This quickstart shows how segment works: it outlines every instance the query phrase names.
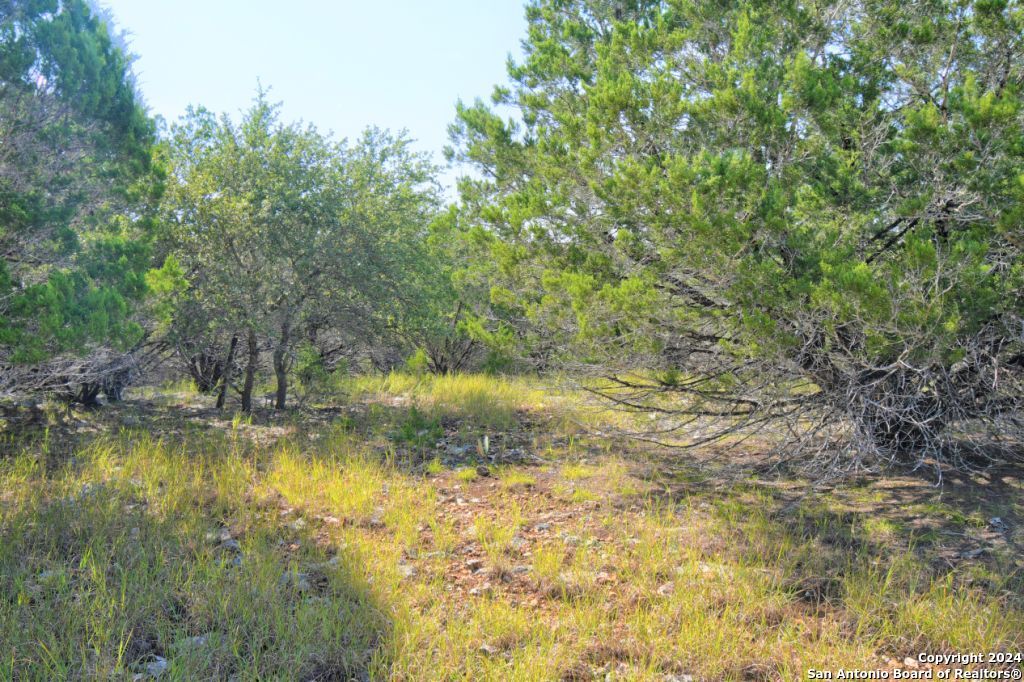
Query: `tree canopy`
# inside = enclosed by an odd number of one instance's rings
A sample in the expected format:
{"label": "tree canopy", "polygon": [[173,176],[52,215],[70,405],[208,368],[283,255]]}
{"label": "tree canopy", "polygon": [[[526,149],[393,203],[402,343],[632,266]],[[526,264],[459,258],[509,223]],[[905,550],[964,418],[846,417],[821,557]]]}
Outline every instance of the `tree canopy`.
{"label": "tree canopy", "polygon": [[[691,426],[694,445],[785,417],[800,440],[825,448],[843,441],[854,465],[882,461],[963,461],[963,434],[985,428],[997,438],[1018,427],[1022,372],[1022,213],[1024,134],[1022,109],[1024,12],[1018,3],[1002,1],[733,2],[537,0],[529,4],[525,60],[509,67],[510,83],[495,90],[494,103],[517,110],[519,120],[504,120],[484,103],[459,106],[453,155],[476,166],[479,176],[461,183],[470,240],[492,257],[492,326],[583,371],[608,377],[621,403],[662,413],[675,427]],[[668,392],[683,399],[683,407],[667,408],[657,399]]]}
{"label": "tree canopy", "polygon": [[87,354],[101,348],[125,349],[140,339],[141,329],[131,317],[131,304],[145,293],[144,273],[150,265],[144,238],[152,226],[145,207],[159,191],[159,178],[149,162],[154,130],[134,89],[128,57],[112,42],[108,26],[82,0],[0,2],[0,269],[0,364],[5,367],[0,393],[31,388],[50,388],[85,377],[77,359],[57,364],[65,369],[40,369],[40,363]]}
{"label": "tree canopy", "polygon": [[[280,123],[277,108],[261,93],[239,124],[198,109],[172,128],[166,154],[171,179],[165,200],[167,262],[152,278],[174,300],[170,333],[181,343],[194,340],[204,333],[245,337],[248,357],[242,398],[245,409],[252,408],[252,391],[262,349],[270,347],[277,382],[276,407],[284,408],[289,374],[297,344],[329,335],[337,342],[372,333],[406,281],[436,202],[432,167],[420,156],[410,151],[406,139],[371,129],[353,145],[332,142],[312,128]],[[179,278],[183,286],[167,285]]]}

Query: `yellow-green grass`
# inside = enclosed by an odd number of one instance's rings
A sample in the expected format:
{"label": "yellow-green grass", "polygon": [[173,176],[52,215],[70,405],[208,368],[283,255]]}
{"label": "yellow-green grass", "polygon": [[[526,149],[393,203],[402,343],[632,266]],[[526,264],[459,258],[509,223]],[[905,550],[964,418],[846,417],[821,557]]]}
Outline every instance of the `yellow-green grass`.
{"label": "yellow-green grass", "polygon": [[514,425],[517,412],[549,408],[561,400],[558,392],[526,379],[475,374],[438,376],[392,373],[382,376],[362,376],[350,378],[344,388],[353,398],[382,397],[416,405],[432,414],[444,414],[466,418],[479,425],[499,429],[506,429]]}
{"label": "yellow-green grass", "polygon": [[[503,465],[484,478],[427,459],[427,475],[347,431],[329,428],[272,443],[249,439],[239,423],[225,432],[163,440],[140,429],[97,438],[56,463],[32,449],[0,463],[0,679],[127,679],[162,658],[168,663],[163,679],[557,680],[562,679],[660,680],[689,674],[695,679],[798,679],[810,668],[880,668],[920,652],[1014,650],[1024,646],[1024,614],[1019,575],[1010,553],[950,564],[939,561],[939,548],[920,544],[910,526],[866,507],[860,515],[844,511],[849,505],[882,502],[865,494],[811,496],[786,513],[773,493],[752,484],[674,492],[638,476],[630,462],[608,454],[542,467]],[[457,405],[436,399],[431,408],[450,414],[469,414],[464,397]],[[434,389],[402,385],[387,395],[434,396]],[[928,518],[944,524],[950,513],[946,506]],[[522,403],[495,399],[515,411]]]}

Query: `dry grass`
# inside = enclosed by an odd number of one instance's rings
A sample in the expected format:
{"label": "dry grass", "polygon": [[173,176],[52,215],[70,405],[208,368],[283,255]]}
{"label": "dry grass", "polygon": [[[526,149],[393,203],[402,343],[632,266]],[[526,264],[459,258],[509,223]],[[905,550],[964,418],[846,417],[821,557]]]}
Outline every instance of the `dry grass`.
{"label": "dry grass", "polygon": [[[128,678],[166,660],[165,679],[626,680],[804,678],[807,668],[889,668],[920,652],[1019,650],[1024,644],[1024,615],[1018,530],[1020,495],[964,503],[882,480],[807,498],[783,514],[786,492],[754,481],[719,488],[691,486],[612,454],[615,444],[575,439],[570,449],[537,443],[548,466],[504,464],[481,476],[474,465],[447,465],[439,454],[411,463],[390,434],[414,404],[438,418],[514,430],[523,411],[537,417],[557,401],[532,384],[475,377],[430,380],[397,376],[354,382],[351,393],[369,406],[352,424],[298,428],[275,443],[249,436],[262,427],[239,420],[225,429],[158,438],[145,426],[92,439],[69,458],[47,457],[37,444],[0,464],[0,679]],[[973,541],[985,552],[964,560],[950,550],[952,542]],[[1002,540],[986,526],[995,512],[1012,528]],[[371,409],[383,400],[394,407],[389,413]],[[565,434],[534,434],[567,443]]]}

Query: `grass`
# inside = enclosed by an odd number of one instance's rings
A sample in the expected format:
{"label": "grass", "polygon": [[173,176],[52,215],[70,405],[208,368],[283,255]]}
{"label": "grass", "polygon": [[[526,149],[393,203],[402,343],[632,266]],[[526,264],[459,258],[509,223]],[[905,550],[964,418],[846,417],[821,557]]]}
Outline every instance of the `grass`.
{"label": "grass", "polygon": [[517,412],[549,407],[554,398],[535,383],[519,378],[492,377],[485,375],[449,375],[441,376],[392,373],[383,377],[365,376],[350,378],[344,389],[354,398],[390,398],[411,404],[431,415],[450,415],[464,417],[477,425],[497,429],[508,429],[515,425]]}
{"label": "grass", "polygon": [[148,424],[84,439],[69,455],[43,451],[37,443],[0,463],[0,679],[129,678],[164,664],[163,679],[559,680],[798,679],[810,668],[890,668],[918,652],[1018,650],[1024,645],[1024,606],[1019,555],[987,535],[984,555],[964,560],[950,556],[947,545],[995,514],[1015,525],[1014,497],[996,510],[957,503],[924,484],[912,500],[895,498],[895,479],[806,498],[788,510],[777,488],[751,482],[718,486],[677,486],[610,442],[575,438],[570,462],[544,439],[567,440],[566,434],[530,432],[521,439],[551,460],[547,466],[503,464],[480,477],[474,463],[451,465],[440,454],[414,462],[395,449],[431,447],[391,437],[412,419],[439,420],[451,431],[489,426],[520,430],[524,411],[534,419],[560,407],[535,384],[482,377],[429,379],[392,375],[384,379],[354,379],[348,395],[364,407],[347,425],[302,424],[271,439],[254,437],[275,427],[253,418],[210,429],[156,435]]}

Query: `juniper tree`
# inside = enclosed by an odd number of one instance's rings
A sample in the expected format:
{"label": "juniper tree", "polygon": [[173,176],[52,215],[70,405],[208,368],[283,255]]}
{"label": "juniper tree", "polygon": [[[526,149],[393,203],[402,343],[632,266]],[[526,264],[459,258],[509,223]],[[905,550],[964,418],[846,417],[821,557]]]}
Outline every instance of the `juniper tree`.
{"label": "juniper tree", "polygon": [[[132,306],[145,293],[144,274],[150,262],[144,239],[153,226],[146,208],[159,192],[159,178],[149,163],[153,129],[136,94],[127,58],[111,36],[109,22],[100,18],[82,0],[19,0],[0,3],[0,370],[0,394],[60,389],[76,393],[80,382],[96,384],[113,356],[140,340],[141,328],[131,316]],[[91,353],[99,354],[95,364],[88,360]]]}
{"label": "juniper tree", "polygon": [[463,211],[477,226],[466,236],[494,258],[492,300],[504,312],[497,329],[546,343],[554,355],[606,380],[602,385],[620,404],[661,414],[660,428],[691,427],[687,442],[694,445],[785,419],[799,442],[818,445],[840,467],[891,461],[964,463],[983,433],[1004,440],[1019,432],[1024,342],[1022,199],[1024,195],[1024,11],[1018,1],[986,0],[768,2],[536,0],[529,5],[524,61],[509,66],[510,83],[495,90],[494,103],[517,110],[520,120],[504,120],[486,104],[461,105],[452,131],[456,157],[477,167],[479,178],[462,180]]}

